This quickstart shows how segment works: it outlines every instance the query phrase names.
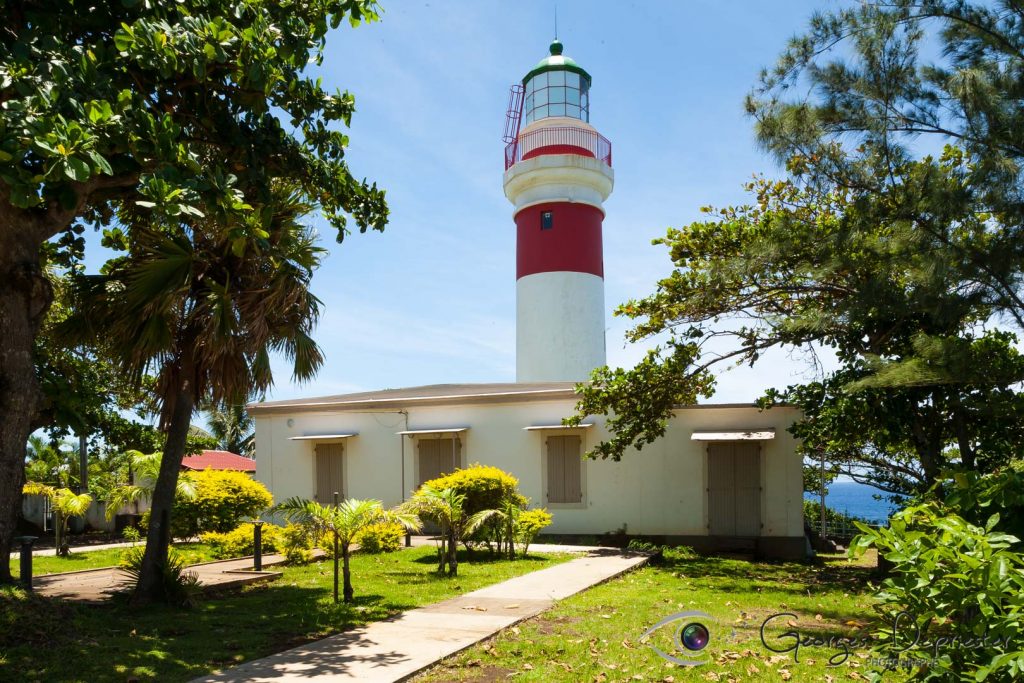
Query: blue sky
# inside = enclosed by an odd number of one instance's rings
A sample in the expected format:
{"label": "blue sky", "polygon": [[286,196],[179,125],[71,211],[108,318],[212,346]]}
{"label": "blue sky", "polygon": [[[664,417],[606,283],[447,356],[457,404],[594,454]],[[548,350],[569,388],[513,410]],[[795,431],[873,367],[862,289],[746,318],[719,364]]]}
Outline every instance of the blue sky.
{"label": "blue sky", "polygon": [[[502,193],[502,133],[509,87],[545,55],[553,34],[554,0],[510,3],[495,0],[410,2],[384,0],[383,21],[353,30],[344,26],[330,36],[322,72],[325,87],[348,89],[356,95],[349,160],[354,173],[374,180],[387,191],[392,220],[385,233],[352,234],[339,246],[322,220],[317,222],[330,253],[313,282],[326,307],[317,335],[327,357],[318,379],[303,387],[289,382],[287,365],[278,363],[273,399],[443,382],[515,381],[515,248],[511,206]],[[812,11],[836,6],[829,2],[593,2],[562,0],[558,4],[559,34],[566,51],[593,75],[591,121],[612,142],[616,182],[604,222],[608,362],[613,365],[631,366],[644,352],[643,346],[626,346],[622,336],[629,322],[610,315],[617,304],[648,293],[671,266],[664,249],[649,244],[669,227],[700,219],[699,207],[745,202],[742,184],[755,173],[778,174],[776,164],[757,148],[742,103],[762,67],[772,64],[790,36],[804,28]],[[782,386],[806,376],[807,362],[781,353],[765,358],[755,369],[736,369],[721,378],[715,401],[750,401],[768,386]]]}
{"label": "blue sky", "polygon": [[[352,171],[386,189],[392,219],[384,233],[351,234],[338,246],[333,230],[319,216],[313,219],[329,252],[312,286],[326,307],[316,335],[327,359],[317,379],[303,386],[291,382],[289,365],[278,358],[270,400],[433,383],[515,381],[515,237],[511,206],[502,193],[504,119],[509,88],[546,55],[553,35],[554,0],[503,2],[496,0],[383,0],[383,21],[353,29],[344,24],[329,37],[323,66],[317,69],[327,90],[349,90],[357,97],[348,158]],[[618,303],[648,294],[672,266],[663,247],[651,246],[651,240],[701,217],[700,206],[747,202],[742,185],[756,173],[779,175],[777,165],[756,147],[742,104],[761,68],[773,64],[789,37],[803,30],[813,10],[836,8],[836,0],[766,2],[693,0],[632,2],[558,0],[558,24],[565,51],[592,74],[591,123],[612,142],[616,179],[604,224],[608,364],[629,367],[642,356],[647,346],[624,344],[628,321],[610,315]],[[754,369],[738,368],[721,376],[714,402],[751,401],[768,388],[809,378],[807,360],[781,352],[766,355]],[[99,250],[91,249],[89,261],[98,265]]]}

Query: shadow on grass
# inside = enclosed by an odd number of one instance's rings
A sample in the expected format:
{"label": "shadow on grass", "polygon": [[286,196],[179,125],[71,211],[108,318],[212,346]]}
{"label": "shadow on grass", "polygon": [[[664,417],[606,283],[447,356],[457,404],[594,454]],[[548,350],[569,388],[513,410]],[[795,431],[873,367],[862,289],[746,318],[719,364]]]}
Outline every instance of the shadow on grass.
{"label": "shadow on grass", "polygon": [[[458,551],[457,556],[459,564],[491,564],[510,561],[505,556],[482,549],[469,551],[463,548]],[[438,565],[438,555],[434,553],[413,560],[416,564]],[[516,555],[515,562],[546,562],[547,558],[535,555],[524,556]]]}
{"label": "shadow on grass", "polygon": [[868,581],[872,578],[872,568],[834,563],[816,564],[755,562],[725,558],[701,557],[694,559],[663,559],[651,565],[658,570],[675,574],[682,578],[707,582],[709,586],[725,592],[740,593],[755,590],[759,592],[782,593],[804,596],[811,592],[833,589],[845,592],[858,592],[867,588]]}
{"label": "shadow on grass", "polygon": [[[48,599],[15,590],[0,592],[0,680],[115,680],[129,678],[160,680],[189,680],[202,674],[303,644],[408,610],[408,601],[371,592],[361,595],[356,581],[357,598],[350,604],[332,604],[329,586],[306,587],[281,584],[248,589],[240,600],[238,591],[205,600],[191,611],[152,605],[141,611],[131,608],[125,599],[110,600],[107,604],[89,606]],[[302,658],[323,674],[342,675],[355,661],[364,659],[358,654],[325,658],[314,655]],[[399,654],[375,656],[373,662],[381,664],[398,661]]]}

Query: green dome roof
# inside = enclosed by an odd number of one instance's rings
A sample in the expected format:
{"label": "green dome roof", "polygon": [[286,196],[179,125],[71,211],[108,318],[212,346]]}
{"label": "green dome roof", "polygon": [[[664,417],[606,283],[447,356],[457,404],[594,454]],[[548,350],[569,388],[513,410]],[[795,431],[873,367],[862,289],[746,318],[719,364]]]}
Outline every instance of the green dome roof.
{"label": "green dome roof", "polygon": [[571,71],[579,74],[586,79],[588,86],[593,82],[590,74],[577,64],[572,58],[562,55],[563,47],[561,42],[556,39],[550,44],[550,56],[543,59],[524,77],[522,81],[524,85],[533,77],[543,72],[560,70]]}

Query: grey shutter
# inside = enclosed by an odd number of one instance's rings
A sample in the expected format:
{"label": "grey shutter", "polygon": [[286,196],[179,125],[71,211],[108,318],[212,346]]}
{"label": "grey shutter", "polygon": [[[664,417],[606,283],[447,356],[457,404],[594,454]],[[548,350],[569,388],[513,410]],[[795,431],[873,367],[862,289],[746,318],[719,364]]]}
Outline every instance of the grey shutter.
{"label": "grey shutter", "polygon": [[733,443],[724,442],[722,443],[709,443],[707,456],[708,468],[708,499],[709,535],[734,536],[736,530],[735,507],[735,477],[734,470]]}
{"label": "grey shutter", "polygon": [[419,475],[418,485],[442,475],[451,473],[461,464],[461,440],[448,438],[442,439],[418,439]]}
{"label": "grey shutter", "polygon": [[760,480],[759,445],[751,442],[740,442],[735,444],[734,456],[735,460],[736,512],[736,536],[759,536],[761,527],[760,512],[761,487]]}
{"label": "grey shutter", "polygon": [[316,500],[322,504],[333,504],[333,495],[336,491],[340,497],[344,497],[343,463],[344,443],[318,443],[316,447]]}
{"label": "grey shutter", "polygon": [[582,501],[582,465],[580,449],[581,443],[580,437],[575,435],[568,436],[548,436],[547,441],[547,459],[548,469],[547,473],[548,493],[547,499],[549,503],[578,503]]}
{"label": "grey shutter", "polygon": [[719,536],[759,536],[761,524],[760,514],[761,502],[761,490],[759,444],[746,442],[708,443],[708,500],[709,534]]}

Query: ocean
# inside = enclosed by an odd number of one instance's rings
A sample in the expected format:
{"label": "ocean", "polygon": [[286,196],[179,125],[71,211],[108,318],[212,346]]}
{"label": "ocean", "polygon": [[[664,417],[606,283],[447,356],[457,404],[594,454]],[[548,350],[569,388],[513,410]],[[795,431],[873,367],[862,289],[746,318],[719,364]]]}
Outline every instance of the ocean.
{"label": "ocean", "polygon": [[[875,499],[876,494],[887,498],[888,494],[870,486],[847,480],[845,481],[836,481],[829,485],[826,497],[826,508],[866,519],[875,523],[883,523],[897,507],[886,499],[880,500]],[[805,499],[815,501],[821,500],[818,494],[805,493]]]}

